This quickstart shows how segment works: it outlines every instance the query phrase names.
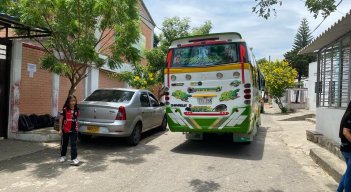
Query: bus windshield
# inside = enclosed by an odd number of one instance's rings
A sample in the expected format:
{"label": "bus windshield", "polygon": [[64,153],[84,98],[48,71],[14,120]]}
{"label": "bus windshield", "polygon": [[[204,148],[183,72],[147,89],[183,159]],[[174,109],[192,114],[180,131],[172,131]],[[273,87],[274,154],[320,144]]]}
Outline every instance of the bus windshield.
{"label": "bus windshield", "polygon": [[230,44],[222,44],[212,45],[194,46],[190,47],[178,48],[174,49],[174,51],[172,63],[172,67],[195,67],[208,66],[239,62],[239,43],[232,43]]}

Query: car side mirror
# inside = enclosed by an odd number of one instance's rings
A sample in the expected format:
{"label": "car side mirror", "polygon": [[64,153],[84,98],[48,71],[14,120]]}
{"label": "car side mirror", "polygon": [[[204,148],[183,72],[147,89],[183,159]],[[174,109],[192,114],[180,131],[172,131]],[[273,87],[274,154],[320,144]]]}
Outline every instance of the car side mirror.
{"label": "car side mirror", "polygon": [[161,102],[160,101],[160,106],[165,106],[165,103]]}

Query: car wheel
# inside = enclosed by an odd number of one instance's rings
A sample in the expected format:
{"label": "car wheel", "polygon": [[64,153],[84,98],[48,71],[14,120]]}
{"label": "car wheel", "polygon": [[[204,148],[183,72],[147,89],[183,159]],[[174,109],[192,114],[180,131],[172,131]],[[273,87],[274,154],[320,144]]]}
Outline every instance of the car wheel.
{"label": "car wheel", "polygon": [[140,143],[141,138],[141,134],[142,128],[141,124],[138,123],[134,128],[134,129],[131,135],[127,138],[127,142],[130,146],[134,146],[138,145],[139,141]]}
{"label": "car wheel", "polygon": [[89,142],[91,140],[92,136],[90,135],[86,135],[79,133],[78,134],[78,138],[80,142]]}
{"label": "car wheel", "polygon": [[158,128],[162,131],[166,131],[167,129],[167,120],[166,116],[164,116],[161,126]]}

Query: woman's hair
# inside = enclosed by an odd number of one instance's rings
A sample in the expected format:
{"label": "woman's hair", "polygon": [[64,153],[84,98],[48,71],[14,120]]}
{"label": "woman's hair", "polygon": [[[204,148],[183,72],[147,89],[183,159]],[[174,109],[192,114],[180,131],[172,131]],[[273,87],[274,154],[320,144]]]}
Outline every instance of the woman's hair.
{"label": "woman's hair", "polygon": [[351,101],[350,101],[347,108],[346,109],[346,110],[341,120],[339,132],[339,137],[341,138],[343,135],[343,128],[345,127],[343,127],[346,120],[347,120],[351,113]]}
{"label": "woman's hair", "polygon": [[73,97],[76,101],[76,105],[75,103],[74,109],[78,109],[77,103],[77,99],[76,96],[72,95],[69,95],[67,98],[63,107],[64,108],[62,109],[67,108],[65,109],[70,108],[70,102]]}

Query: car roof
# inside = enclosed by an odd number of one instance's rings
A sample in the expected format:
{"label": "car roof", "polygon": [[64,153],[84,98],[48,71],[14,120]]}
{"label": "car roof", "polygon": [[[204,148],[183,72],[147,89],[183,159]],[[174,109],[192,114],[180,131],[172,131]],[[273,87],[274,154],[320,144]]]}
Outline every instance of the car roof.
{"label": "car roof", "polygon": [[128,91],[139,92],[137,91],[144,92],[144,91],[147,92],[151,92],[147,90],[138,89],[128,88],[99,88],[96,90],[117,90]]}

